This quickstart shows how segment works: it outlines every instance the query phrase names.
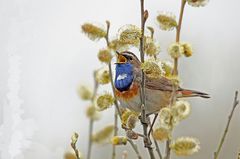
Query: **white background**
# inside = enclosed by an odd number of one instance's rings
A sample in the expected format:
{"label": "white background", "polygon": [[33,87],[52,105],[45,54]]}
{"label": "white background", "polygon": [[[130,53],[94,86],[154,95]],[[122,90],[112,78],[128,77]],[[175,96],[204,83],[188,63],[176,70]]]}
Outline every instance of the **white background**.
{"label": "white background", "polygon": [[[105,20],[110,20],[112,25],[110,33],[112,37],[116,35],[118,28],[125,24],[140,24],[139,0],[38,0],[0,0],[0,101],[1,107],[6,99],[8,72],[8,54],[18,54],[21,58],[21,87],[20,96],[24,101],[22,106],[25,112],[23,118],[34,118],[38,129],[33,138],[32,145],[28,150],[24,151],[25,159],[58,159],[62,157],[64,152],[70,149],[69,145],[71,133],[75,131],[80,133],[79,148],[86,155],[87,145],[88,121],[85,117],[85,108],[89,103],[80,101],[76,93],[76,88],[79,83],[92,85],[92,70],[101,66],[96,57],[97,51],[105,46],[104,40],[97,43],[91,41],[82,34],[79,26],[85,22],[96,22],[104,24]],[[236,0],[227,1],[223,0],[212,0],[205,8],[194,8],[187,6],[184,15],[181,40],[191,42],[194,48],[194,55],[190,58],[182,58],[180,62],[180,74],[184,87],[193,88],[207,92],[212,95],[210,100],[191,99],[192,109],[192,115],[177,127],[174,136],[195,136],[201,140],[201,152],[189,158],[196,159],[208,159],[212,158],[226,123],[227,117],[230,111],[235,90],[240,88],[239,61],[240,56],[239,47],[240,35],[239,10],[240,2]],[[169,44],[174,41],[175,32],[163,32],[158,28],[155,18],[160,11],[170,11],[178,15],[181,0],[146,0],[146,7],[149,11],[149,19],[146,24],[155,27],[156,33],[156,38],[160,43],[162,51],[159,57],[167,57],[166,49]],[[240,148],[240,117],[238,108],[234,117],[225,143],[221,154],[221,158],[233,159]],[[111,152],[111,145],[94,145],[92,158],[110,158]],[[109,109],[103,116],[101,121],[96,123],[96,130],[112,122],[113,112]],[[130,158],[134,158],[131,148],[128,148]],[[122,150],[127,148],[121,147],[117,157],[120,158]],[[0,123],[4,122],[0,117]],[[107,86],[101,89],[106,90]],[[2,116],[2,106],[0,112]],[[143,149],[142,154],[146,154]]]}

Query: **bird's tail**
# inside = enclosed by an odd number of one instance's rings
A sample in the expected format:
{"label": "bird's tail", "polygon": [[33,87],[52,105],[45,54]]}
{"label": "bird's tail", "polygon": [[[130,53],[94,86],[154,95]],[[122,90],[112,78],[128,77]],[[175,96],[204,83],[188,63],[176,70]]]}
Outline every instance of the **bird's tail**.
{"label": "bird's tail", "polygon": [[180,88],[178,91],[179,97],[178,95],[179,98],[192,97],[199,97],[206,98],[210,98],[209,94],[193,90],[184,89]]}

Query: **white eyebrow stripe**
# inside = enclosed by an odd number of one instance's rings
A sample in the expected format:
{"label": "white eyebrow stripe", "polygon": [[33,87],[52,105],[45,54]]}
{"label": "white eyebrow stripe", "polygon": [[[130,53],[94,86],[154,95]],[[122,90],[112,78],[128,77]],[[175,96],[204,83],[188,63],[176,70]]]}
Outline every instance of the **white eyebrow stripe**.
{"label": "white eyebrow stripe", "polygon": [[127,74],[120,74],[119,76],[118,74],[117,80],[122,80],[126,78],[127,78]]}

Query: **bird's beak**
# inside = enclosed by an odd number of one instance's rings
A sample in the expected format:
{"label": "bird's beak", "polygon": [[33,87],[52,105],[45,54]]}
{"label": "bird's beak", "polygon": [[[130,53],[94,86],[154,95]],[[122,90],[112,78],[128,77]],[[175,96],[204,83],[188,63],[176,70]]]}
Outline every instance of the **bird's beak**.
{"label": "bird's beak", "polygon": [[123,64],[127,62],[127,58],[122,55],[117,51],[116,52],[117,62],[114,64]]}

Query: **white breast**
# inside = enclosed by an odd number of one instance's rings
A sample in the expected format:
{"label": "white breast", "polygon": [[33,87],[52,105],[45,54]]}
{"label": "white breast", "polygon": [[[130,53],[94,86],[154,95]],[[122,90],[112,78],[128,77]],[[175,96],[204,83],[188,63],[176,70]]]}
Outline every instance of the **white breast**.
{"label": "white breast", "polygon": [[[171,94],[170,92],[165,92],[157,90],[154,90],[146,89],[146,107],[145,107],[147,115],[148,114],[150,114],[158,112],[162,107],[168,106],[170,100]],[[121,106],[125,107],[136,112],[141,112],[141,104],[140,93],[138,93],[139,95],[127,101],[125,100],[119,99]]]}

